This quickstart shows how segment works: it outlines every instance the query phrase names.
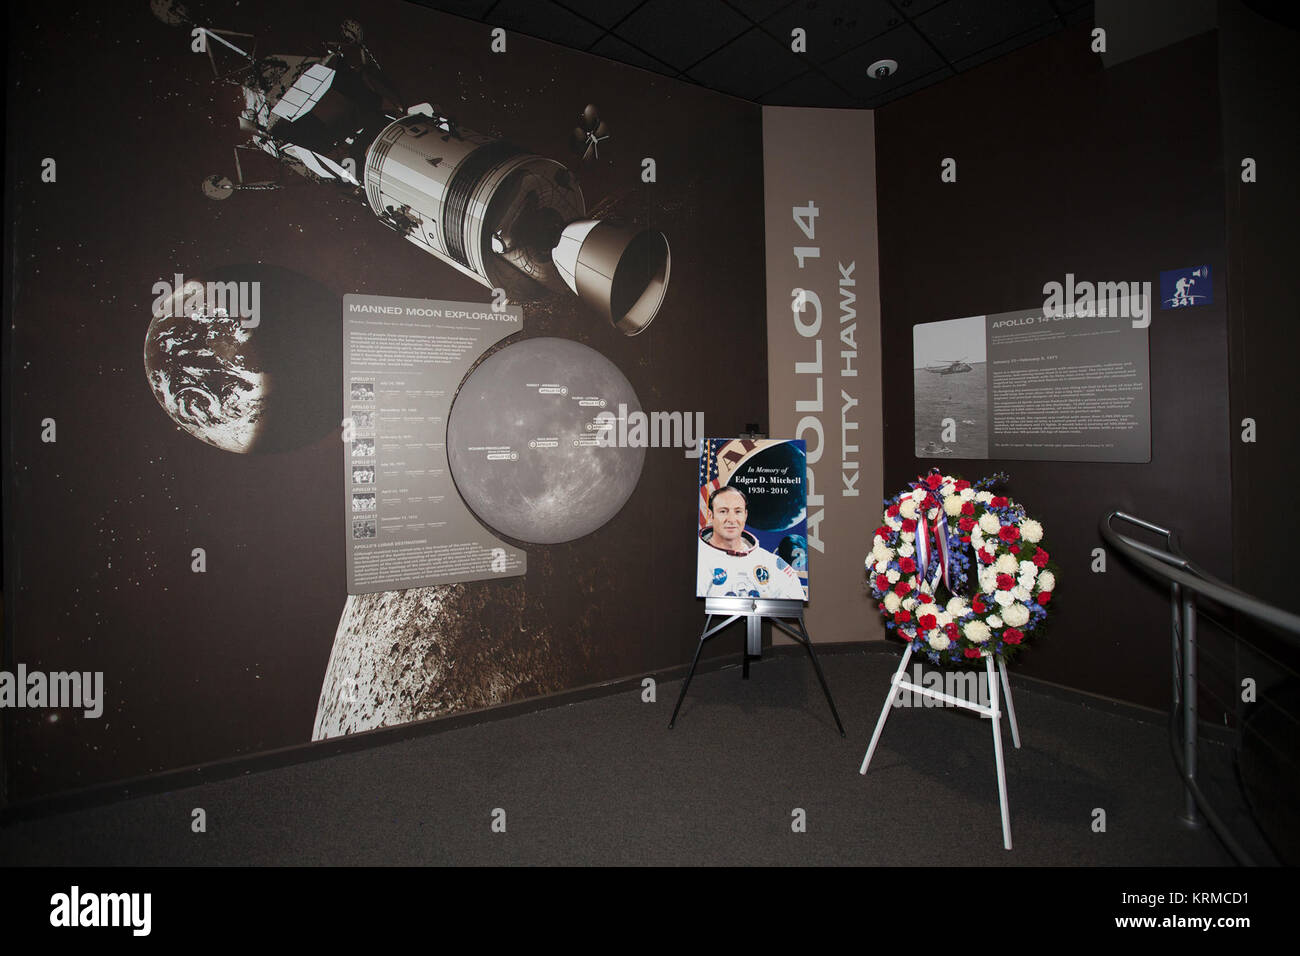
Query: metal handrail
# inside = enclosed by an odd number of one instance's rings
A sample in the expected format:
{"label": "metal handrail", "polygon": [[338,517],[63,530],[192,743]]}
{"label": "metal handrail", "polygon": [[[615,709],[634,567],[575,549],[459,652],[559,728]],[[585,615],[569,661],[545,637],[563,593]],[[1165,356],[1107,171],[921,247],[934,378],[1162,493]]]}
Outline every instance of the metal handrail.
{"label": "metal handrail", "polygon": [[[1176,533],[1119,511],[1112,511],[1104,517],[1099,527],[1103,540],[1125,556],[1157,576],[1201,594],[1281,630],[1281,638],[1291,647],[1300,650],[1300,616],[1269,604],[1214,577],[1194,564],[1177,548]],[[1165,552],[1116,531],[1109,524],[1115,517],[1166,536],[1171,542],[1171,552]]]}
{"label": "metal handrail", "polygon": [[[1184,822],[1199,827],[1198,808],[1238,862],[1249,865],[1254,862],[1214,810],[1196,781],[1198,727],[1197,718],[1197,616],[1196,597],[1198,593],[1277,629],[1283,643],[1300,650],[1300,616],[1275,607],[1215,578],[1189,560],[1182,550],[1176,532],[1120,511],[1109,512],[1099,524],[1102,540],[1126,558],[1171,585],[1173,703],[1170,716],[1170,738],[1174,759],[1185,787]],[[1166,538],[1166,551],[1136,540],[1113,529],[1111,522],[1116,518]],[[1183,728],[1181,758],[1177,749],[1177,719],[1181,712]],[[1229,630],[1230,638],[1258,650],[1251,642]]]}

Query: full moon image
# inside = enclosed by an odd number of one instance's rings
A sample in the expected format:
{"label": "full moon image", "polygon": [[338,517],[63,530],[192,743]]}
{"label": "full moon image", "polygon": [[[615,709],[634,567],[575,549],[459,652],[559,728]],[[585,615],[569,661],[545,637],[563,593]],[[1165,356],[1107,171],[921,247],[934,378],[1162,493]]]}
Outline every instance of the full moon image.
{"label": "full moon image", "polygon": [[[238,454],[282,451],[310,444],[340,424],[342,404],[342,303],[335,294],[315,281],[286,269],[264,265],[242,265],[207,270],[201,275],[186,275],[182,286],[156,298],[144,345],[144,369],[153,394],[167,415],[187,433],[217,448]],[[257,304],[256,324],[246,326],[234,307],[239,302]],[[209,290],[220,287],[230,308],[214,309]]]}
{"label": "full moon image", "polygon": [[486,358],[469,376],[458,393],[448,418],[447,449],[453,479],[465,503],[487,526],[509,538],[538,545],[567,542],[595,531],[617,514],[637,486],[644,460],[645,448],[614,448],[612,439],[602,441],[596,418],[603,413],[618,416],[620,404],[629,412],[640,411],[639,400],[627,379],[613,363],[590,347],[562,338],[533,338],[510,345]]}

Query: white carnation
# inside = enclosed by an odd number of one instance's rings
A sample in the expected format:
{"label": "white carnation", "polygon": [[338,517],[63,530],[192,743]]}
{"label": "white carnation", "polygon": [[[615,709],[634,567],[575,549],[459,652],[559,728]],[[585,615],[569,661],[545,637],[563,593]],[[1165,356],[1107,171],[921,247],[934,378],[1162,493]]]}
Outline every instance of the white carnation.
{"label": "white carnation", "polygon": [[999,531],[1001,524],[997,516],[989,511],[980,516],[978,524],[981,530],[987,534],[995,534]]}
{"label": "white carnation", "polygon": [[1030,590],[1025,585],[1017,585],[1010,592],[1015,599],[1021,601],[1026,601],[1030,598],[1031,594]]}
{"label": "white carnation", "polygon": [[963,631],[966,637],[971,641],[975,643],[982,643],[988,640],[991,636],[991,632],[988,626],[981,621],[974,620],[966,623],[963,627]]}
{"label": "white carnation", "polygon": [[1031,543],[1036,543],[1042,540],[1043,534],[1043,528],[1040,522],[1033,519],[1026,519],[1020,523],[1020,528],[1022,539]]}
{"label": "white carnation", "polygon": [[930,633],[928,640],[929,646],[935,650],[940,651],[947,650],[951,643],[948,637],[942,632],[937,630]]}
{"label": "white carnation", "polygon": [[985,491],[979,491],[975,496],[976,500],[987,505],[992,499],[994,497],[991,492]]}
{"label": "white carnation", "polygon": [[888,563],[884,561],[877,561],[875,568],[875,572],[878,574],[883,574],[887,572],[888,568]]}
{"label": "white carnation", "polygon": [[907,542],[902,543],[898,549],[898,555],[902,557],[909,557],[913,555],[915,550],[912,544]]}
{"label": "white carnation", "polygon": [[910,496],[911,500],[918,503],[924,499],[927,493],[926,489],[917,488],[910,491]]}
{"label": "white carnation", "polygon": [[1019,588],[1032,589],[1035,582],[1035,577],[1032,575],[1026,575],[1022,574],[1018,579],[1018,584]]}
{"label": "white carnation", "polygon": [[909,499],[905,499],[901,502],[900,509],[900,515],[904,518],[912,519],[916,518],[918,509],[915,501]]}
{"label": "white carnation", "polygon": [[901,526],[902,522],[900,517],[896,516],[886,516],[885,523],[887,525],[893,530],[897,531]]}
{"label": "white carnation", "polygon": [[959,496],[963,502],[974,500],[976,496],[976,492],[973,488],[967,487],[960,492]]}
{"label": "white carnation", "polygon": [[956,517],[960,515],[963,502],[959,497],[951,495],[943,499],[943,508],[945,513],[950,517]]}
{"label": "white carnation", "polygon": [[954,618],[959,618],[965,615],[969,609],[964,599],[959,597],[953,597],[947,602],[946,609],[949,614]]}
{"label": "white carnation", "polygon": [[1019,562],[1019,574],[1022,578],[1028,576],[1032,579],[1036,578],[1038,571],[1037,566],[1031,561],[1023,560]]}
{"label": "white carnation", "polygon": [[890,584],[896,584],[900,577],[900,572],[894,569],[888,569],[880,573],[884,573],[887,579]]}
{"label": "white carnation", "polygon": [[885,608],[890,614],[894,614],[899,610],[901,603],[901,599],[895,593],[891,592],[885,596],[884,600]]}
{"label": "white carnation", "polygon": [[986,620],[987,625],[991,628],[999,628],[1003,626],[1003,619],[996,614],[992,614],[987,617]]}
{"label": "white carnation", "polygon": [[902,608],[905,610],[912,611],[916,606],[918,602],[915,598],[910,596],[902,600]]}
{"label": "white carnation", "polygon": [[1013,603],[1015,599],[1010,591],[1002,590],[998,590],[994,595],[994,599],[997,604],[1004,608]]}
{"label": "white carnation", "polygon": [[981,591],[986,593],[994,591],[996,587],[996,571],[986,565],[978,574]]}
{"label": "white carnation", "polygon": [[1037,583],[1039,590],[1044,591],[1050,591],[1054,590],[1056,582],[1053,573],[1047,570],[1043,570],[1038,576]]}
{"label": "white carnation", "polygon": [[1017,603],[1009,605],[1005,608],[1002,615],[1007,624],[1013,627],[1019,628],[1028,623],[1030,616],[1030,611],[1022,604]]}
{"label": "white carnation", "polygon": [[1017,574],[1019,569],[1018,563],[1013,555],[1004,553],[997,558],[994,567],[998,573],[1007,574]]}
{"label": "white carnation", "polygon": [[944,627],[953,622],[953,616],[946,611],[937,611],[935,614],[937,625],[940,627]]}
{"label": "white carnation", "polygon": [[903,542],[912,543],[915,539],[915,532],[903,532],[901,535],[901,539]]}

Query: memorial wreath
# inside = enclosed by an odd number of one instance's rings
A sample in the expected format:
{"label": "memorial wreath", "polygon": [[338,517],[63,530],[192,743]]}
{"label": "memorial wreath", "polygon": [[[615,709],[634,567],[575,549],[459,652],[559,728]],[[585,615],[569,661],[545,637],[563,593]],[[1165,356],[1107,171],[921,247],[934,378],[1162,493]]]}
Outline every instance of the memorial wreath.
{"label": "memorial wreath", "polygon": [[865,564],[874,596],[887,621],[886,626],[935,663],[976,663],[989,654],[1010,660],[1030,634],[1042,627],[1056,586],[1056,569],[1043,545],[1044,528],[1009,497],[993,494],[989,489],[1007,478],[1000,473],[973,483],[932,469],[885,503],[883,524],[877,529]]}

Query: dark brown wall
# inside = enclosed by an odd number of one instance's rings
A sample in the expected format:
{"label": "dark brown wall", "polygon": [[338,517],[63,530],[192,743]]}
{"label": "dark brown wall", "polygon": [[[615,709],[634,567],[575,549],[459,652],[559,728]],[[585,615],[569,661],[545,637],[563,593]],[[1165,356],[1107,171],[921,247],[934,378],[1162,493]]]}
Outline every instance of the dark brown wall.
{"label": "dark brown wall", "polygon": [[[1223,301],[1178,313],[1155,311],[1149,335],[1152,455],[1150,464],[925,460],[912,457],[911,327],[918,323],[1032,307],[1043,300],[1042,285],[1071,273],[1081,280],[1150,281],[1157,297],[1159,271],[1205,262],[1220,275],[1224,262],[1224,206],[1214,33],[1203,35],[1105,71],[1089,47],[1088,24],[878,111],[877,134],[885,431],[885,493],[936,463],[972,478],[1003,470],[1011,476],[1005,490],[1043,521],[1062,574],[1046,632],[1018,666],[1026,674],[1142,704],[1167,707],[1169,655],[1168,606],[1163,594],[1109,554],[1106,574],[1091,573],[1092,550],[1102,546],[1096,525],[1104,512],[1117,507],[1183,531],[1185,546],[1212,574],[1230,574],[1231,544],[1226,318]],[[958,160],[958,182],[940,182],[940,163],[945,156]]]}
{"label": "dark brown wall", "polygon": [[[1296,293],[1295,264],[1300,256],[1300,191],[1296,178],[1300,165],[1300,96],[1296,92],[1294,66],[1300,54],[1300,34],[1262,17],[1237,2],[1223,2],[1220,9],[1220,45],[1228,235],[1228,282],[1233,438],[1234,584],[1262,598],[1294,611],[1300,608],[1295,587],[1294,535],[1300,522],[1279,479],[1294,473],[1300,441],[1297,437],[1300,397],[1295,378],[1295,348],[1300,345],[1300,299]],[[1257,441],[1250,445],[1239,440],[1240,422],[1248,416],[1257,422]],[[1259,164],[1256,183],[1242,183],[1240,163],[1247,156]]]}

